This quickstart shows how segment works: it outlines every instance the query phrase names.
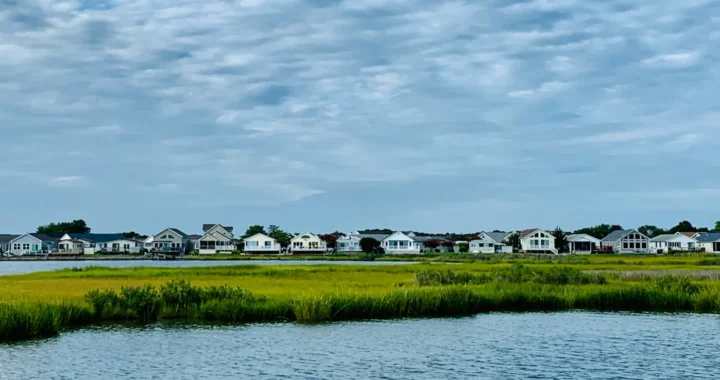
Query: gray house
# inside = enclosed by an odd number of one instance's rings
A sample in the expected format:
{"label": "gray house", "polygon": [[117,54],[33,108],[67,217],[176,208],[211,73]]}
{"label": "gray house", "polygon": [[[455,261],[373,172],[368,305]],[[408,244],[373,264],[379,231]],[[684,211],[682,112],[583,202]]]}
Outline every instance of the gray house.
{"label": "gray house", "polygon": [[650,240],[647,236],[634,229],[629,230],[619,230],[611,233],[601,240],[600,245],[602,247],[611,247],[615,253],[648,253],[652,252],[650,245]]}
{"label": "gray house", "polygon": [[168,228],[153,236],[153,238],[151,251],[157,252],[176,253],[183,253],[190,239],[188,235],[176,228]]}
{"label": "gray house", "polygon": [[20,236],[18,235],[4,234],[0,234],[0,253],[5,253],[9,252],[10,248],[10,241]]}
{"label": "gray house", "polygon": [[48,253],[52,250],[57,248],[59,239],[48,236],[48,235],[36,233],[27,234],[21,235],[13,239],[9,243],[9,252],[15,255],[38,254]]}

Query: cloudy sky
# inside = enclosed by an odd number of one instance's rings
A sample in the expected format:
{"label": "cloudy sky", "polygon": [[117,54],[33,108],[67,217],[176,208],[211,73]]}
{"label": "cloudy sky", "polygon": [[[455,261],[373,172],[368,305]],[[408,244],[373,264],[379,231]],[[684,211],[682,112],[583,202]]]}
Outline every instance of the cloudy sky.
{"label": "cloudy sky", "polygon": [[452,1],[379,0],[0,0],[0,196],[4,199],[0,233],[25,232],[47,222],[83,218],[98,232],[133,230],[152,234],[170,225],[198,233],[202,223],[227,223],[241,230],[250,224],[278,224],[289,230],[323,232],[378,227],[432,231],[469,231],[559,226],[570,229],[601,223],[617,223],[630,228],[646,223],[669,227],[684,219],[706,226],[720,219],[720,49],[720,2],[709,0],[529,0]]}

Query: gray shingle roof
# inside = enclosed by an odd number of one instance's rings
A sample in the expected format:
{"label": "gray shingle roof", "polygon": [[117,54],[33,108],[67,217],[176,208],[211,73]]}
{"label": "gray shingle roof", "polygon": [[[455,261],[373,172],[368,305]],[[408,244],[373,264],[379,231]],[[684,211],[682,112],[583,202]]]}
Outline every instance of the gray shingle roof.
{"label": "gray shingle roof", "polygon": [[[203,224],[203,232],[206,232],[217,224]],[[229,233],[232,234],[234,228],[231,226],[224,226],[220,225]]]}
{"label": "gray shingle roof", "polygon": [[168,228],[171,230],[177,233],[183,237],[186,237],[189,236],[180,230],[176,228]]}
{"label": "gray shingle roof", "polygon": [[720,241],[720,233],[702,233],[695,239],[699,242],[704,243],[709,243],[713,242]]}
{"label": "gray shingle roof", "polygon": [[73,239],[81,239],[96,243],[104,243],[117,240],[127,240],[123,234],[118,233],[112,234],[94,233],[84,234],[80,234],[70,233],[69,236]]}
{"label": "gray shingle roof", "polygon": [[628,234],[633,232],[636,230],[618,230],[612,232],[602,239],[602,241],[614,241],[618,240],[622,238]]}
{"label": "gray shingle roof", "polygon": [[19,235],[5,234],[0,234],[0,243],[7,243],[16,238],[20,236]]}
{"label": "gray shingle roof", "polygon": [[571,234],[566,237],[566,240],[570,242],[571,241],[582,241],[586,239],[592,240],[595,241],[595,240],[599,241],[600,240],[592,236],[587,234]]}
{"label": "gray shingle roof", "polygon": [[664,242],[672,240],[679,237],[679,236],[683,236],[687,237],[686,235],[668,234],[663,234],[656,236],[649,240],[656,242]]}
{"label": "gray shingle roof", "polygon": [[386,234],[369,234],[361,233],[357,235],[360,239],[368,237],[368,238],[372,238],[378,241],[381,241],[390,235]]}
{"label": "gray shingle roof", "polygon": [[484,232],[485,236],[486,235],[495,241],[499,243],[503,242],[506,239],[512,234],[510,233],[490,232]]}
{"label": "gray shingle roof", "polygon": [[47,235],[38,233],[31,233],[30,235],[42,241],[57,241],[60,239],[52,237],[51,237]]}

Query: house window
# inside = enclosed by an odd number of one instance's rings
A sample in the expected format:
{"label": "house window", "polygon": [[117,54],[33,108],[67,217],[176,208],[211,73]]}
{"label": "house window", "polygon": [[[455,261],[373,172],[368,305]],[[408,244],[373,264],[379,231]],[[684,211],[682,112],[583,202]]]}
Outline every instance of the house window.
{"label": "house window", "polygon": [[628,244],[627,242],[623,242],[623,248],[626,249],[628,248]]}
{"label": "house window", "polygon": [[636,248],[635,247],[635,243],[634,242],[630,242],[629,244],[629,248],[632,249]]}
{"label": "house window", "polygon": [[272,246],[272,242],[270,241],[265,241],[264,244],[265,247],[268,248]]}
{"label": "house window", "polygon": [[23,243],[23,245],[22,249],[25,250],[29,250],[30,248],[30,244],[28,243]]}
{"label": "house window", "polygon": [[21,244],[19,243],[14,243],[13,248],[15,250],[20,250],[21,248]]}

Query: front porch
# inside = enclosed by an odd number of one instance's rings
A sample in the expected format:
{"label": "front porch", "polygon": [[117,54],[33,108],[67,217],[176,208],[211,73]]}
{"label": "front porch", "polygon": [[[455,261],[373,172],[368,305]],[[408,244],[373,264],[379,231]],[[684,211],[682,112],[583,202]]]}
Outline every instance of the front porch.
{"label": "front porch", "polygon": [[572,241],[568,243],[569,247],[569,253],[590,253],[595,250],[597,246],[595,243],[587,241]]}

